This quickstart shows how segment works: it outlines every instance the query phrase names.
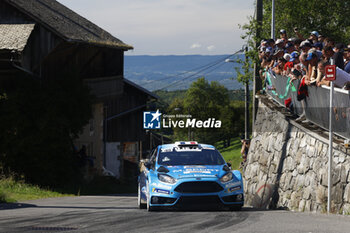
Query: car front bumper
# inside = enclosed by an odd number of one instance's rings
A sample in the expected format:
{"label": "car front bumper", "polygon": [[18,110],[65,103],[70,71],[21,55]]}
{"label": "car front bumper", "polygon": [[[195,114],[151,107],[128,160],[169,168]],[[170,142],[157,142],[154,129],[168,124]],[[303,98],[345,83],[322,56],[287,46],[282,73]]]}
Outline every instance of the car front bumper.
{"label": "car front bumper", "polygon": [[150,206],[173,206],[177,205],[181,206],[196,205],[210,205],[212,204],[217,205],[221,204],[226,205],[244,205],[243,186],[241,181],[233,180],[229,182],[223,183],[216,178],[207,178],[199,181],[195,179],[182,179],[177,181],[177,183],[172,185],[161,182],[153,183],[149,184],[149,190]]}

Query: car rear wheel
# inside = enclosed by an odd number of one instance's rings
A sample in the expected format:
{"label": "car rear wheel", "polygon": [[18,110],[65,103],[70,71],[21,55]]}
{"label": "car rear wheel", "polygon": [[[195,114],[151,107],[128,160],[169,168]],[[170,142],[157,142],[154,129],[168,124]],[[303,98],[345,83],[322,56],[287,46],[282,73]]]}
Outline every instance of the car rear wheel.
{"label": "car rear wheel", "polygon": [[138,205],[139,209],[144,209],[146,208],[146,204],[142,203],[141,194],[141,186],[139,182],[138,187]]}

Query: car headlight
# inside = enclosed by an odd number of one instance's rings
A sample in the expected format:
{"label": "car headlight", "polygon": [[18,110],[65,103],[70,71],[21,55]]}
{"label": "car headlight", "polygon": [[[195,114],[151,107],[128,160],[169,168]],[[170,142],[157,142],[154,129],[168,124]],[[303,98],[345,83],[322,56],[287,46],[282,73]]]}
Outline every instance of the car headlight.
{"label": "car headlight", "polygon": [[227,173],[219,180],[224,183],[229,181],[233,179],[233,176],[231,172]]}
{"label": "car headlight", "polygon": [[158,174],[158,178],[161,182],[173,184],[176,183],[176,179],[168,175],[164,174]]}

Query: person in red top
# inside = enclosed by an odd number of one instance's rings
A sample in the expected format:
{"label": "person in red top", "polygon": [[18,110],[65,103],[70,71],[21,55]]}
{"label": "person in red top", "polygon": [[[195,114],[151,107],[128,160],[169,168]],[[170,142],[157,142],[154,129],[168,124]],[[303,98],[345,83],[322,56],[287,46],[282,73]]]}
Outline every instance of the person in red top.
{"label": "person in red top", "polygon": [[290,54],[291,56],[290,60],[284,65],[284,70],[287,71],[289,67],[289,71],[290,70],[295,66],[293,65],[300,63],[299,58],[299,53],[295,51]]}

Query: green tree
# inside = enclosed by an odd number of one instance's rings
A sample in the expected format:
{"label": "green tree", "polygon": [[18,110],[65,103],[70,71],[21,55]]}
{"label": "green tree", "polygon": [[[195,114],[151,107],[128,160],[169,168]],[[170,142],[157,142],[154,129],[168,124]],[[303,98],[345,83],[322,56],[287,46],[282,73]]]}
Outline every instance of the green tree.
{"label": "green tree", "polygon": [[[296,26],[300,33],[306,38],[309,36],[311,31],[317,31],[324,36],[329,37],[338,42],[346,43],[350,43],[350,19],[348,16],[350,13],[350,0],[335,1],[323,0],[279,0],[275,2],[275,34],[278,38],[280,29],[286,29],[288,37],[296,37],[293,30]],[[270,38],[271,32],[271,24],[272,0],[263,0],[263,20],[261,28],[252,16],[248,17],[249,23],[239,26],[244,30],[244,34],[241,37],[246,40],[249,47],[248,57],[254,61],[258,61],[256,45],[264,38]],[[261,36],[257,39],[255,35],[259,28],[261,32]]]}
{"label": "green tree", "polygon": [[[214,81],[210,83],[203,77],[192,83],[192,84],[186,93],[184,101],[184,109],[186,113],[190,114],[194,118],[205,121],[210,118],[213,118],[217,120],[221,120],[221,109],[229,104],[229,96],[228,91],[225,87]],[[194,138],[199,141],[206,143],[214,143],[219,140],[220,134],[220,129],[204,128],[195,128],[190,130],[194,134]]]}
{"label": "green tree", "polygon": [[244,120],[245,122],[244,115],[245,107],[243,101],[231,101],[229,105],[222,108],[220,114],[221,114],[220,119],[222,119],[222,127],[220,130],[220,141],[224,141],[224,147],[226,147],[230,146],[231,140],[233,137],[237,137],[240,133],[244,131]]}

